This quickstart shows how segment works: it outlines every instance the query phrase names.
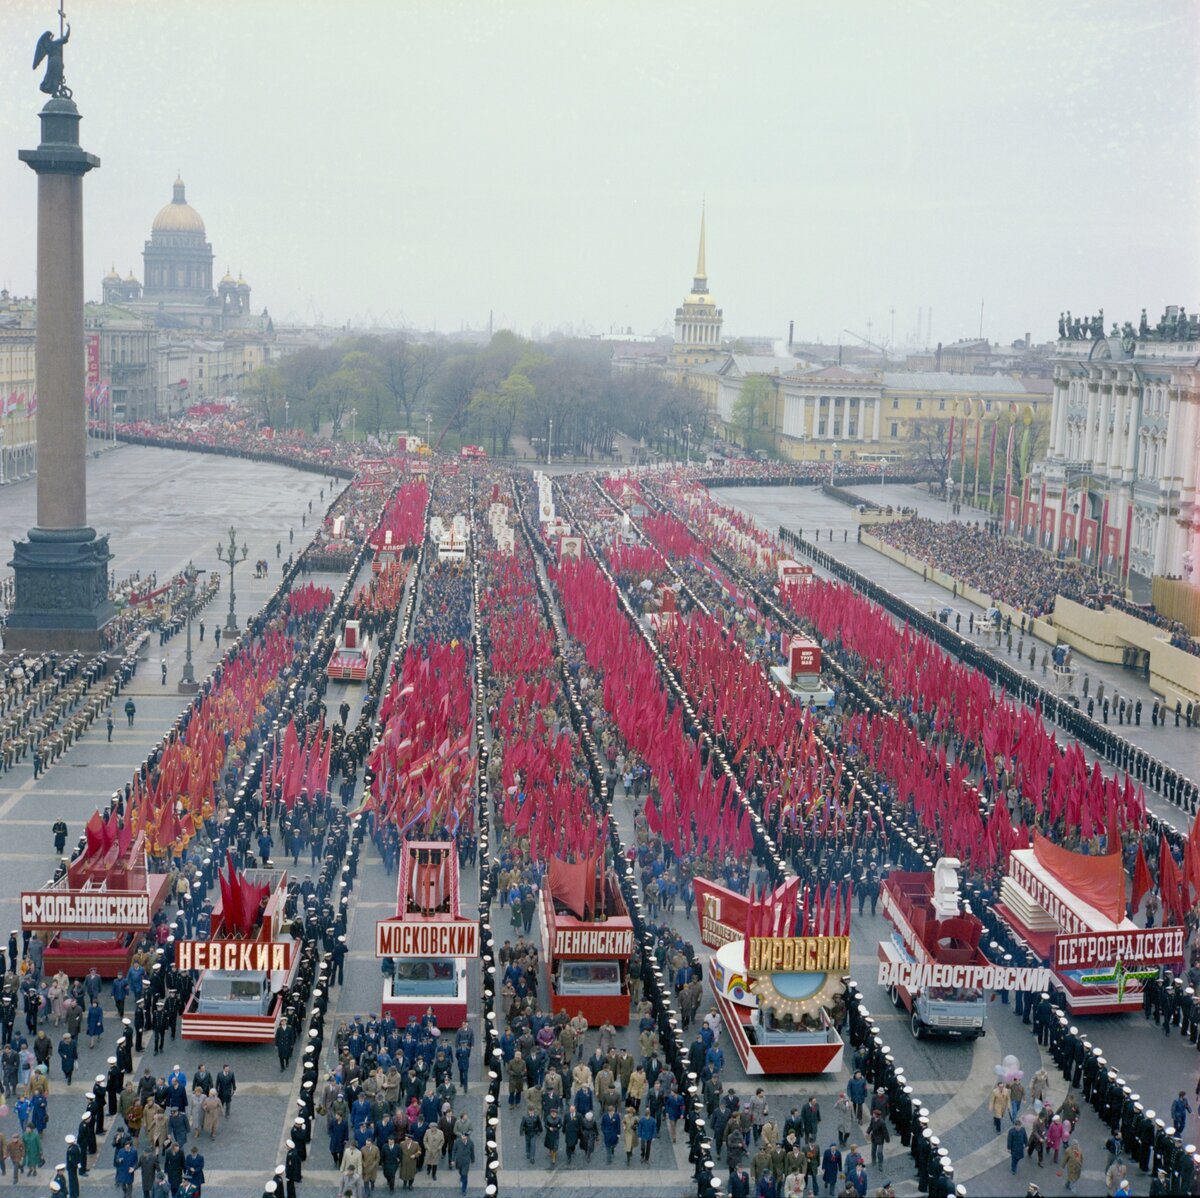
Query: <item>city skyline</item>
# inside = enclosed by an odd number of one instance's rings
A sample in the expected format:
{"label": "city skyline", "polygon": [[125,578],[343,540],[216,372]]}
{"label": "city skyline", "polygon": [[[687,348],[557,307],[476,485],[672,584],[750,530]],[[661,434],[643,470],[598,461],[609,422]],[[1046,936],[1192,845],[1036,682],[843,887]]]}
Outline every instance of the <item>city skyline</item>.
{"label": "city skyline", "polygon": [[[1200,16],[1183,2],[1145,10],[1110,4],[972,6],[760,5],[744,10],[608,7],[603,14],[531,3],[499,11],[477,5],[175,4],[74,0],[65,72],[83,114],[82,143],[103,161],[84,187],[87,298],[96,299],[109,265],[142,278],[141,250],[178,171],[214,247],[216,274],[244,275],[276,321],[403,325],[447,331],[494,322],[527,334],[559,328],[665,332],[691,278],[702,201],[707,207],[709,283],[730,335],[762,335],[851,340],[843,330],[902,346],[932,308],[932,342],[977,335],[996,341],[1053,339],[1060,309],[1125,321],[1173,302],[1193,306],[1200,245],[1195,225],[1197,162],[1195,72]],[[28,68],[38,34],[57,25],[54,3],[14,0],[0,14],[7,91],[0,112],[0,283],[21,295],[33,292],[35,183],[15,154],[36,141],[37,75]]]}

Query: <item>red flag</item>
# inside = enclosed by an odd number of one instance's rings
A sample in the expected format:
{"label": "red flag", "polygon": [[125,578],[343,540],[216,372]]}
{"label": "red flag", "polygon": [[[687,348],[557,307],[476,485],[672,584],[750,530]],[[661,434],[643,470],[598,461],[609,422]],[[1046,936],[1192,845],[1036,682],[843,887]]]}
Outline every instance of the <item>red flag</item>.
{"label": "red flag", "polygon": [[1139,840],[1133,877],[1132,898],[1132,912],[1136,915],[1145,894],[1152,888],[1153,882],[1151,874],[1146,861],[1142,845]]}
{"label": "red flag", "polygon": [[1177,866],[1170,852],[1166,836],[1161,836],[1160,843],[1159,880],[1163,906],[1164,925],[1168,919],[1182,924],[1184,912],[1182,889],[1182,883]]}

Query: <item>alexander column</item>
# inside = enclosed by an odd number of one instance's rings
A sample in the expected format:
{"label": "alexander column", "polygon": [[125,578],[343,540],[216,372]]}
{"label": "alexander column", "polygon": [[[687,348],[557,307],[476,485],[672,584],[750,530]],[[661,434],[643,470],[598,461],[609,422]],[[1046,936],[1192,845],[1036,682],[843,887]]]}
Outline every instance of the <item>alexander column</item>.
{"label": "alexander column", "polygon": [[99,159],[81,148],[79,138],[80,115],[64,80],[63,48],[71,35],[60,8],[60,36],[45,32],[36,46],[34,69],[46,61],[46,74],[39,87],[51,97],[40,112],[41,142],[36,150],[21,150],[18,155],[38,176],[36,355],[38,464],[37,477],[37,522],[24,541],[14,542],[15,601],[4,636],[5,649],[56,650],[99,649],[101,629],[114,615],[108,596],[109,543],[86,524],[86,443],[82,176],[99,165]]}

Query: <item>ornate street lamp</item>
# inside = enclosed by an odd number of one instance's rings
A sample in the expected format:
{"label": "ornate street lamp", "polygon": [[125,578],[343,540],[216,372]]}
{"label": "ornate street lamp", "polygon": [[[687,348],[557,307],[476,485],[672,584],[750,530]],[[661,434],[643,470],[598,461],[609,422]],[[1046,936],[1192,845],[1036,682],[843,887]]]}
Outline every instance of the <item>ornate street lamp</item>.
{"label": "ornate street lamp", "polygon": [[231,524],[229,531],[229,543],[227,547],[217,544],[217,557],[224,563],[228,565],[230,577],[229,596],[229,609],[224,631],[237,634],[238,628],[235,613],[235,607],[234,572],[236,565],[245,560],[248,555],[248,548],[245,542],[239,551],[236,545],[236,531]]}
{"label": "ornate street lamp", "polygon": [[190,560],[183,573],[188,585],[185,595],[186,611],[186,658],[178,689],[179,693],[195,693],[200,687],[194,676],[192,653],[192,624],[196,593],[196,582],[199,571]]}

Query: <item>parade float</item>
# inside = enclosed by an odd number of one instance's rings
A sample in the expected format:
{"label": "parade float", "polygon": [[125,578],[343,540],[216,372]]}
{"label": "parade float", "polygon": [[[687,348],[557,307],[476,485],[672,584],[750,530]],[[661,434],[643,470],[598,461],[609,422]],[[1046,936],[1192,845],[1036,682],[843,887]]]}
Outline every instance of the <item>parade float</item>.
{"label": "parade float", "polygon": [[286,916],[287,872],[275,869],[237,870],[230,858],[227,875],[219,873],[220,897],[213,913],[208,941],[186,940],[175,943],[174,958],[176,969],[199,971],[199,977],[182,1015],[183,1039],[223,1042],[270,1043],[274,1038],[299,961],[299,945],[290,932]]}
{"label": "parade float", "polygon": [[830,887],[824,895],[806,893],[800,901],[799,879],[790,879],[773,892],[747,897],[703,878],[693,880],[702,943],[715,950],[706,970],[712,993],[742,1067],[748,1075],[797,1075],[835,1073],[843,1068],[844,1044],[837,1028],[850,968],[850,892]]}
{"label": "parade float", "polygon": [[376,957],[383,961],[384,983],[381,1009],[402,1027],[410,1016],[423,1017],[432,1009],[440,1028],[458,1027],[467,1017],[467,964],[479,954],[479,923],[460,914],[457,845],[452,841],[405,841],[401,844],[396,917],[376,922]]}
{"label": "parade float", "polygon": [[1121,854],[1089,855],[1071,852],[1035,834],[1033,848],[1012,850],[996,911],[1050,968],[1050,978],[1064,993],[1072,1014],[1109,1014],[1142,1010],[1144,981],[1157,975],[1160,964],[1183,968],[1186,935],[1183,926],[1141,929],[1126,915],[1126,879]]}
{"label": "parade float", "polygon": [[772,667],[771,672],[773,678],[786,689],[792,697],[809,706],[828,706],[833,703],[834,693],[824,682],[821,675],[822,655],[820,643],[804,635],[782,632],[780,650],[784,658],[784,664]]}
{"label": "parade float", "polygon": [[959,859],[940,857],[932,872],[892,872],[881,883],[880,898],[881,912],[892,929],[890,938],[878,944],[879,982],[896,1006],[909,1012],[911,1032],[917,1040],[929,1036],[959,1036],[973,1039],[984,1035],[988,1003],[987,984],[995,984],[995,970],[979,946],[984,927],[978,917],[960,910],[958,883]]}
{"label": "parade float", "polygon": [[592,856],[572,864],[552,856],[547,885],[542,888],[540,917],[551,1010],[573,1016],[582,1012],[591,1027],[610,1021],[615,1026],[627,1026],[630,1020],[629,961],[633,948],[633,927],[614,873],[602,870],[598,857]]}
{"label": "parade float", "polygon": [[365,681],[370,667],[373,650],[371,638],[363,635],[359,620],[347,619],[344,624],[342,633],[332,653],[326,669],[327,676],[330,680],[360,682]]}
{"label": "parade float", "polygon": [[139,938],[147,932],[167,898],[168,874],[148,872],[144,830],[134,830],[132,821],[122,825],[115,811],[103,820],[97,812],[86,826],[86,847],[61,875],[39,890],[21,892],[21,925],[24,932],[36,932],[45,944],[43,969],[48,976],[61,971],[72,977],[83,977],[94,967],[102,977],[110,978],[129,969]]}

